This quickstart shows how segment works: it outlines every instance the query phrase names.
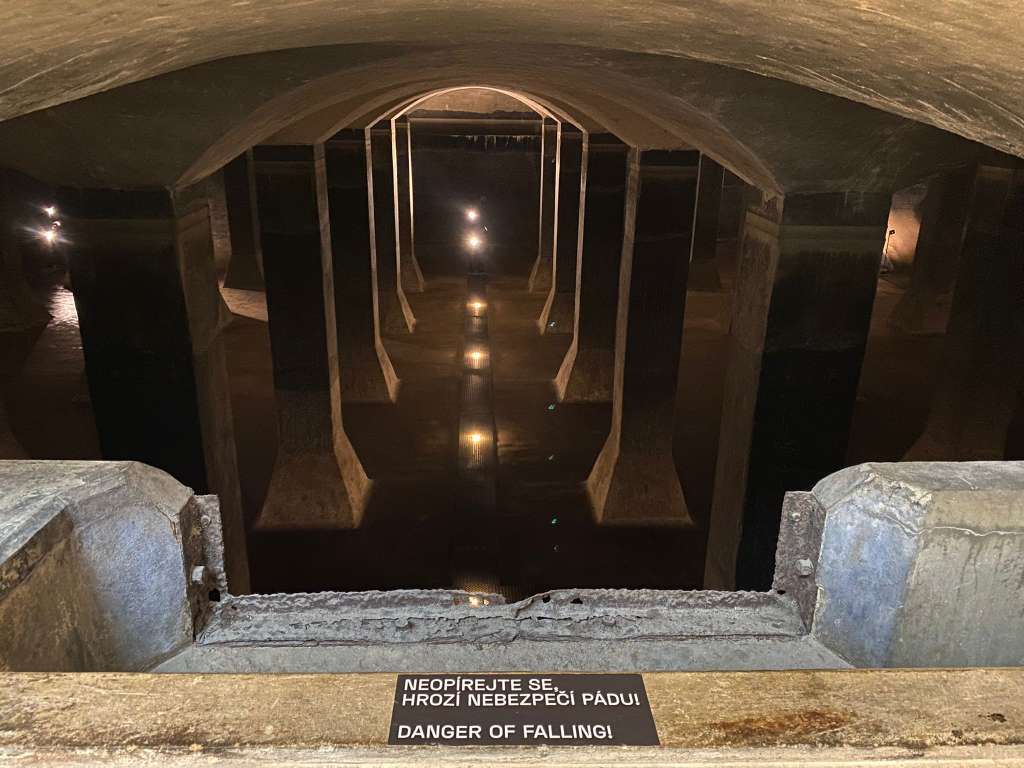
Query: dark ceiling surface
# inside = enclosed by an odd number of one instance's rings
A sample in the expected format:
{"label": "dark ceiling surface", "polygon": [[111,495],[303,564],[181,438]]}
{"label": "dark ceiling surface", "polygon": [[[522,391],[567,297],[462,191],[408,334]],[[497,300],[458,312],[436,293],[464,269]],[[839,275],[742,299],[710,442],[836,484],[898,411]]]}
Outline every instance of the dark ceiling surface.
{"label": "dark ceiling surface", "polygon": [[175,185],[198,178],[246,143],[260,141],[329,106],[347,102],[352,120],[375,98],[382,111],[431,88],[462,83],[500,85],[544,97],[607,127],[638,146],[660,146],[670,140],[699,147],[766,189],[784,190],[889,185],[909,178],[934,161],[954,163],[978,150],[920,122],[1012,154],[1024,155],[1024,57],[1018,55],[1024,20],[1020,0],[693,0],[682,2],[523,0],[395,0],[342,4],[325,0],[254,0],[232,3],[185,0],[44,3],[38,0],[12,0],[0,6],[4,55],[0,65],[0,161],[48,179],[80,184]]}

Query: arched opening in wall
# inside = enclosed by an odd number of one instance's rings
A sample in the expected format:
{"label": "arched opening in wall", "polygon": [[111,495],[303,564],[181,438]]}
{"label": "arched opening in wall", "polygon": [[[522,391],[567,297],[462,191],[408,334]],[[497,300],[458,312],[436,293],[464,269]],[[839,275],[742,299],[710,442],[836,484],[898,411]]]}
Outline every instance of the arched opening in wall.
{"label": "arched opening in wall", "polygon": [[[615,348],[614,321],[635,151],[591,120],[575,118],[503,88],[444,88],[332,133],[324,149],[339,323],[341,411],[352,452],[372,482],[357,524],[328,529],[302,518],[303,486],[275,486],[286,438],[280,437],[274,458],[272,398],[281,421],[280,385],[274,398],[280,340],[274,335],[275,313],[287,312],[274,290],[273,256],[264,252],[269,326],[237,318],[227,335],[256,334],[247,344],[253,354],[229,348],[243,490],[252,528],[250,565],[256,591],[283,591],[448,588],[499,594],[508,601],[556,588],[694,588],[700,586],[703,533],[685,521],[625,520],[608,525],[595,518],[591,474],[610,436]],[[379,346],[369,351],[342,328],[366,322],[346,299],[354,285],[352,256],[366,244],[351,235],[366,199],[371,202]],[[259,178],[269,150],[255,148],[256,197],[273,183]],[[578,338],[582,340],[580,392],[558,391],[577,385],[571,349]],[[238,315],[245,293],[228,287],[224,294]],[[685,266],[690,242],[683,237],[672,260]],[[672,200],[682,218],[692,213],[694,198]],[[287,496],[289,522],[267,510]],[[374,188],[359,190],[360,162],[368,169]],[[664,476],[674,479],[670,445],[664,445]],[[674,389],[667,394],[669,444]],[[585,263],[591,285],[576,273]],[[579,317],[592,326],[580,333]]]}

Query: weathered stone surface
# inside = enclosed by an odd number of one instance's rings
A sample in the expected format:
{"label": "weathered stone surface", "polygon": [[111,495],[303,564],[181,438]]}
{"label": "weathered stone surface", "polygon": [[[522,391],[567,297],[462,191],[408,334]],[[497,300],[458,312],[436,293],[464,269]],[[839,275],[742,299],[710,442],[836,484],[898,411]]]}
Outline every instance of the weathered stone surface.
{"label": "weathered stone surface", "polygon": [[394,674],[346,675],[196,675],[167,677],[156,675],[7,675],[0,679],[0,756],[31,766],[57,763],[169,765],[430,765],[603,766],[610,764],[654,766],[884,765],[1013,765],[1024,759],[1024,674],[1017,670],[875,670],[851,672],[825,671],[645,674],[643,679],[662,746],[654,748],[446,747],[398,748],[385,746],[397,679]]}
{"label": "weathered stone surface", "polygon": [[812,493],[827,513],[817,574],[819,592],[813,628],[814,636],[857,666],[991,666],[1024,664],[1024,466],[1023,462],[865,464],[836,473],[817,484]]}
{"label": "weathered stone surface", "polygon": [[[924,0],[874,7],[853,6],[842,0],[800,0],[780,10],[751,0],[724,3],[638,4],[625,15],[617,2],[599,0],[582,15],[574,4],[504,0],[498,10],[456,0],[431,5],[429,14],[407,0],[370,8],[314,0],[298,7],[284,0],[266,0],[247,6],[214,7],[191,0],[171,0],[157,16],[128,0],[118,0],[71,14],[41,0],[24,0],[7,8],[0,17],[8,63],[0,81],[0,116],[8,118],[154,75],[242,54],[336,44],[352,50],[398,43],[407,49],[446,44],[438,63],[454,59],[459,46],[487,44],[475,58],[477,70],[466,68],[459,73],[462,82],[488,79],[480,65],[493,62],[495,71],[533,91],[541,77],[581,101],[599,102],[592,94],[607,80],[623,76],[629,57],[644,57],[653,71],[676,62],[725,64],[722,78],[706,77],[703,89],[732,78],[743,85],[733,91],[779,88],[822,91],[932,124],[1016,154],[1024,151],[1019,122],[1024,74],[1017,51],[1020,27],[1018,9],[1011,4],[979,6],[970,0],[952,0],[939,7]],[[674,83],[659,83],[650,71],[646,77],[633,76],[610,113],[624,113],[628,104],[651,104],[650,114],[666,118],[675,100],[711,114],[730,132],[730,113],[738,109],[773,143],[797,121],[823,129],[821,111],[797,99],[788,103],[788,120],[755,120],[750,113],[767,101],[758,92],[730,99],[719,91],[697,102]],[[570,77],[529,46],[551,47],[569,40],[579,48],[565,57],[578,71],[596,65],[591,78]],[[363,64],[384,85],[379,65],[392,49]],[[406,81],[418,79],[428,67],[407,65],[401,74]],[[236,99],[223,99],[225,109],[241,115]],[[152,103],[163,111],[169,101],[158,97]],[[281,67],[282,78],[294,77],[291,68]],[[335,95],[350,92],[343,86],[332,89]],[[267,92],[253,87],[261,103]],[[197,72],[198,82],[211,78]]]}
{"label": "weathered stone surface", "polygon": [[193,612],[199,612],[207,596],[189,585],[187,575],[192,566],[206,563],[199,533],[201,510],[190,490],[165,473],[138,463],[0,461],[0,594],[0,668],[12,670],[145,670],[192,641]]}

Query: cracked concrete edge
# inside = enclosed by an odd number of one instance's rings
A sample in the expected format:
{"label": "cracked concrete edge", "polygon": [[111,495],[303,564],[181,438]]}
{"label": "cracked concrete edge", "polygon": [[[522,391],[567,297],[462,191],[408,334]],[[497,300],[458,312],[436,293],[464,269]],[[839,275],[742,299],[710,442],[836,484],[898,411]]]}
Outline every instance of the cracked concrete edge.
{"label": "cracked concrete edge", "polygon": [[211,619],[196,639],[200,645],[411,644],[423,643],[500,644],[521,640],[562,641],[578,639],[615,640],[753,637],[793,638],[807,634],[793,600],[773,593],[666,592],[651,590],[558,590],[508,605],[495,601],[488,606],[486,596],[454,591],[405,590],[390,592],[231,596],[214,607]]}

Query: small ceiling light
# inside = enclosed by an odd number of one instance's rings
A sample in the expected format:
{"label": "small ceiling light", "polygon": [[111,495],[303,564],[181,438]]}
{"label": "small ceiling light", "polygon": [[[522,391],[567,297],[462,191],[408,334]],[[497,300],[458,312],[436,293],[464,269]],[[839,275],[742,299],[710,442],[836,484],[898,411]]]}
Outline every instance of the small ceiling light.
{"label": "small ceiling light", "polygon": [[466,212],[466,217],[468,221],[472,222],[476,222],[479,218],[479,212],[474,208],[469,208]]}
{"label": "small ceiling light", "polygon": [[47,245],[55,245],[58,239],[58,235],[57,230],[51,229],[39,231],[39,236]]}
{"label": "small ceiling light", "polygon": [[57,213],[57,208],[53,205],[48,205],[43,208],[44,212],[51,218],[55,217]]}
{"label": "small ceiling light", "polygon": [[468,236],[466,240],[466,245],[470,250],[475,251],[479,249],[483,244],[483,239],[478,234],[474,233]]}

